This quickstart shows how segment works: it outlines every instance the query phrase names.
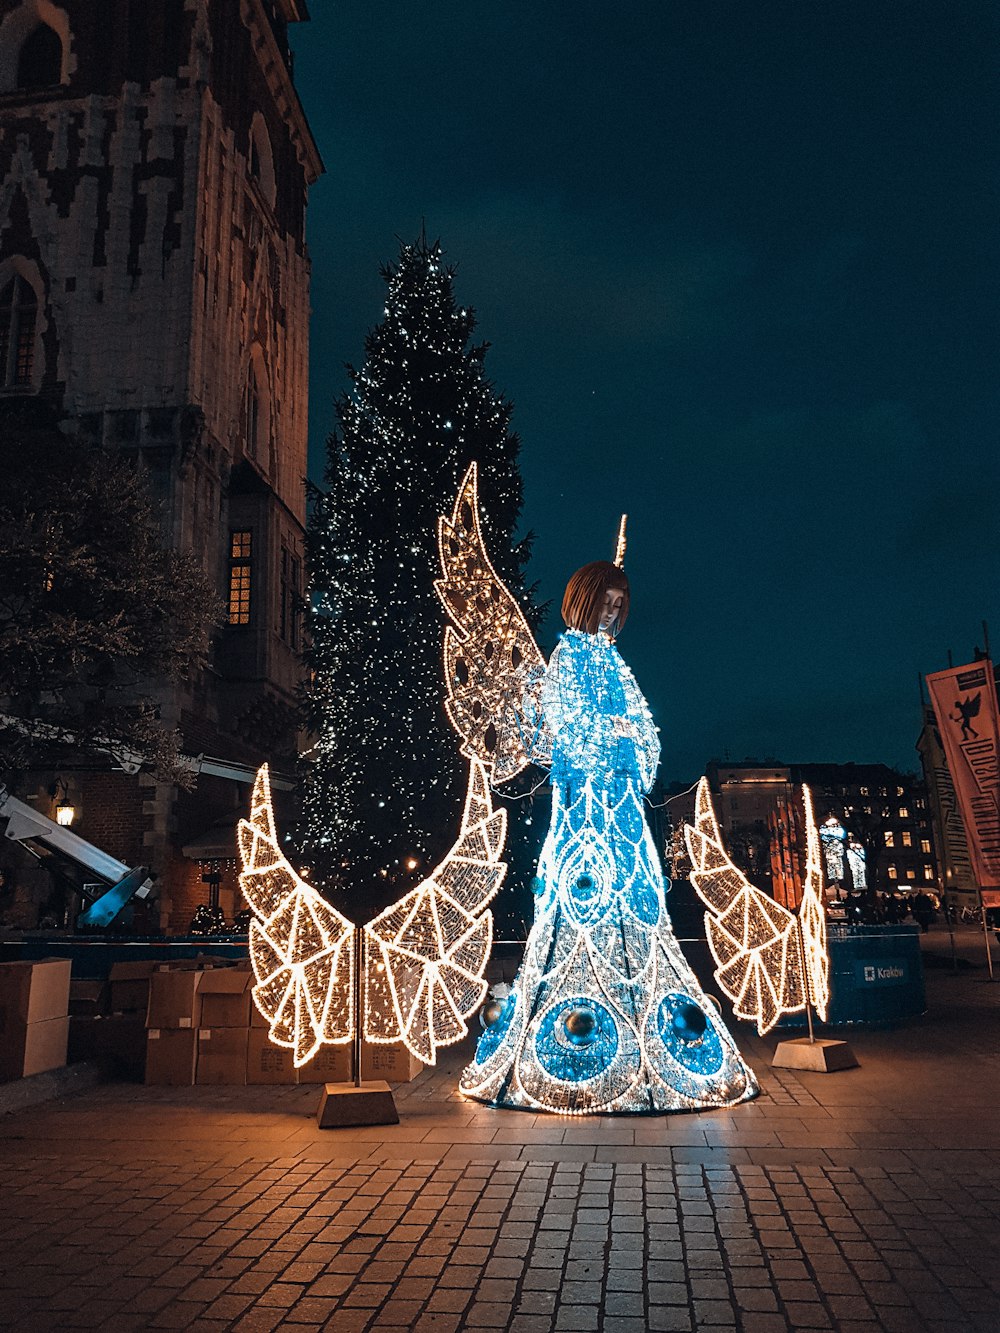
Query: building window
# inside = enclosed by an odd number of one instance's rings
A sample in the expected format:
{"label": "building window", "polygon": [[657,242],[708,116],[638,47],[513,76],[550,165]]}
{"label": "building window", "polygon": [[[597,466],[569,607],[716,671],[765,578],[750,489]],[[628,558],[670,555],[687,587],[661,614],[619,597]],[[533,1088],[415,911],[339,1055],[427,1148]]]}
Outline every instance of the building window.
{"label": "building window", "polygon": [[60,84],[62,68],[62,43],[58,34],[45,23],[39,23],[24,42],[19,53],[17,68],[16,87],[20,90],[26,90],[52,87]]}
{"label": "building window", "polygon": [[888,848],[892,848],[895,846],[893,830],[884,830],[884,845]]}
{"label": "building window", "polygon": [[932,864],[924,864],[923,869],[923,874],[925,881],[930,881],[934,879],[934,870]]}
{"label": "building window", "polygon": [[899,808],[898,817],[901,819],[908,819],[909,815],[908,808],[904,806]]}
{"label": "building window", "polygon": [[258,451],[260,424],[260,396],[255,368],[251,366],[248,371],[245,406],[246,438],[246,451],[251,458],[257,459]]}
{"label": "building window", "polygon": [[228,621],[232,626],[245,626],[250,624],[251,594],[251,559],[252,535],[250,531],[243,530],[231,532],[229,571]]}
{"label": "building window", "polygon": [[863,806],[863,811],[865,815],[871,816],[873,811],[870,805]]}
{"label": "building window", "polygon": [[15,274],[0,291],[0,372],[3,388],[31,388],[33,378],[35,341],[38,313],[38,299],[32,286],[20,274]]}
{"label": "building window", "polygon": [[931,850],[931,844],[929,839],[923,838],[925,839],[921,839],[920,848],[921,852],[925,854],[930,854]]}
{"label": "building window", "polygon": [[914,869],[911,868],[906,870],[906,878],[911,881],[916,879],[916,873]]}
{"label": "building window", "polygon": [[905,794],[903,787],[897,786],[896,790],[896,794],[899,798]]}
{"label": "building window", "polygon": [[867,797],[869,794],[869,788],[866,786],[860,786],[860,794]]}
{"label": "building window", "polygon": [[912,836],[910,831],[903,831],[901,835],[902,841],[902,846],[906,848],[912,847]]}
{"label": "building window", "polygon": [[887,876],[889,880],[893,881],[897,880],[897,869],[894,863],[887,866]]}
{"label": "building window", "polygon": [[299,645],[300,564],[299,560],[286,546],[282,546],[281,553],[279,626],[281,638],[293,649],[297,649]]}

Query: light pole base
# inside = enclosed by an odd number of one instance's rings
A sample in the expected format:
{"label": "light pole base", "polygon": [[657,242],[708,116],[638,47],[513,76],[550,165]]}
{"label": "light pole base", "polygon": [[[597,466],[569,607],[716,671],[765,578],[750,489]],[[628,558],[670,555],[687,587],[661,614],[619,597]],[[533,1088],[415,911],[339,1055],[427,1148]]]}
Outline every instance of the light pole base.
{"label": "light pole base", "polygon": [[828,1073],[858,1067],[859,1063],[849,1043],[843,1040],[818,1038],[811,1042],[809,1038],[796,1038],[782,1041],[777,1045],[772,1062],[773,1067]]}
{"label": "light pole base", "polygon": [[325,1083],[317,1111],[318,1128],[324,1129],[399,1124],[399,1118],[390,1087],[385,1081],[363,1083],[360,1087],[350,1084]]}

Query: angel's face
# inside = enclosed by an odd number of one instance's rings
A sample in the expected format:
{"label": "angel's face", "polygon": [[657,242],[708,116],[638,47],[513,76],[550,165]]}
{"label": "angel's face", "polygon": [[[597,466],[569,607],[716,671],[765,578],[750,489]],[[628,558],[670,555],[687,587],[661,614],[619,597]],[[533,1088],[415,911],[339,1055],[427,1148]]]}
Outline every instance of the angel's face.
{"label": "angel's face", "polygon": [[618,618],[622,606],[624,594],[620,589],[609,588],[605,593],[603,603],[600,611],[598,627],[603,632],[610,633]]}

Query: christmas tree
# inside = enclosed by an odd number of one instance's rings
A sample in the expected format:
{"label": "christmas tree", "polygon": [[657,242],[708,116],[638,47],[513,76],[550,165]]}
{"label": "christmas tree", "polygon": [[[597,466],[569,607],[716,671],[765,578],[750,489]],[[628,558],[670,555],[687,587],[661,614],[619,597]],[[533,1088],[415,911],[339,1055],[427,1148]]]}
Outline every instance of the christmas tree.
{"label": "christmas tree", "polygon": [[[438,574],[437,519],[450,510],[459,481],[471,461],[478,460],[484,534],[497,570],[536,628],[540,615],[523,580],[531,539],[514,540],[522,502],[518,437],[510,430],[511,404],[497,395],[484,373],[485,344],[470,345],[475,316],[454,299],[454,271],[443,262],[441,246],[422,240],[401,247],[398,263],[381,270],[388,289],[383,321],[367,336],[363,368],[347,367],[354,387],[336,401],[337,427],[329,438],[324,490],[313,490],[307,542],[311,596],[306,719],[314,738],[305,787],[300,849],[313,879],[349,917],[365,919],[424,877],[455,839],[465,790],[466,766],[443,709],[442,646],[444,615],[432,584]],[[534,833],[516,804],[511,810],[514,851]]]}

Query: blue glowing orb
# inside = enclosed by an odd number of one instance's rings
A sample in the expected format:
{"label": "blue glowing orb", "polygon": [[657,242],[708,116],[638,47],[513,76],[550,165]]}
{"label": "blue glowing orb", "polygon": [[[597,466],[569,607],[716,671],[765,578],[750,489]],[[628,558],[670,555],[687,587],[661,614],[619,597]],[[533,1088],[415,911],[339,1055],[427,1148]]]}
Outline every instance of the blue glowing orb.
{"label": "blue glowing orb", "polygon": [[517,993],[512,991],[505,1002],[498,1016],[484,1030],[478,1042],[475,1059],[476,1063],[483,1064],[492,1056],[502,1042],[509,1028],[515,1012]]}
{"label": "blue glowing orb", "polygon": [[657,1011],[656,1024],[660,1038],[673,1060],[691,1073],[705,1077],[715,1074],[722,1066],[724,1058],[723,1047],[711,1018],[690,995],[675,991],[667,994],[661,1002]]}
{"label": "blue glowing orb", "polygon": [[[619,1051],[619,1037],[613,1016],[604,1006],[583,996],[577,996],[553,1005],[543,1016],[534,1041],[535,1053],[540,1065],[550,1076],[563,1082],[578,1083],[597,1077],[614,1063]],[[592,1021],[592,1026],[582,1042],[578,1038]],[[570,1028],[576,1029],[576,1035],[571,1034]]]}

